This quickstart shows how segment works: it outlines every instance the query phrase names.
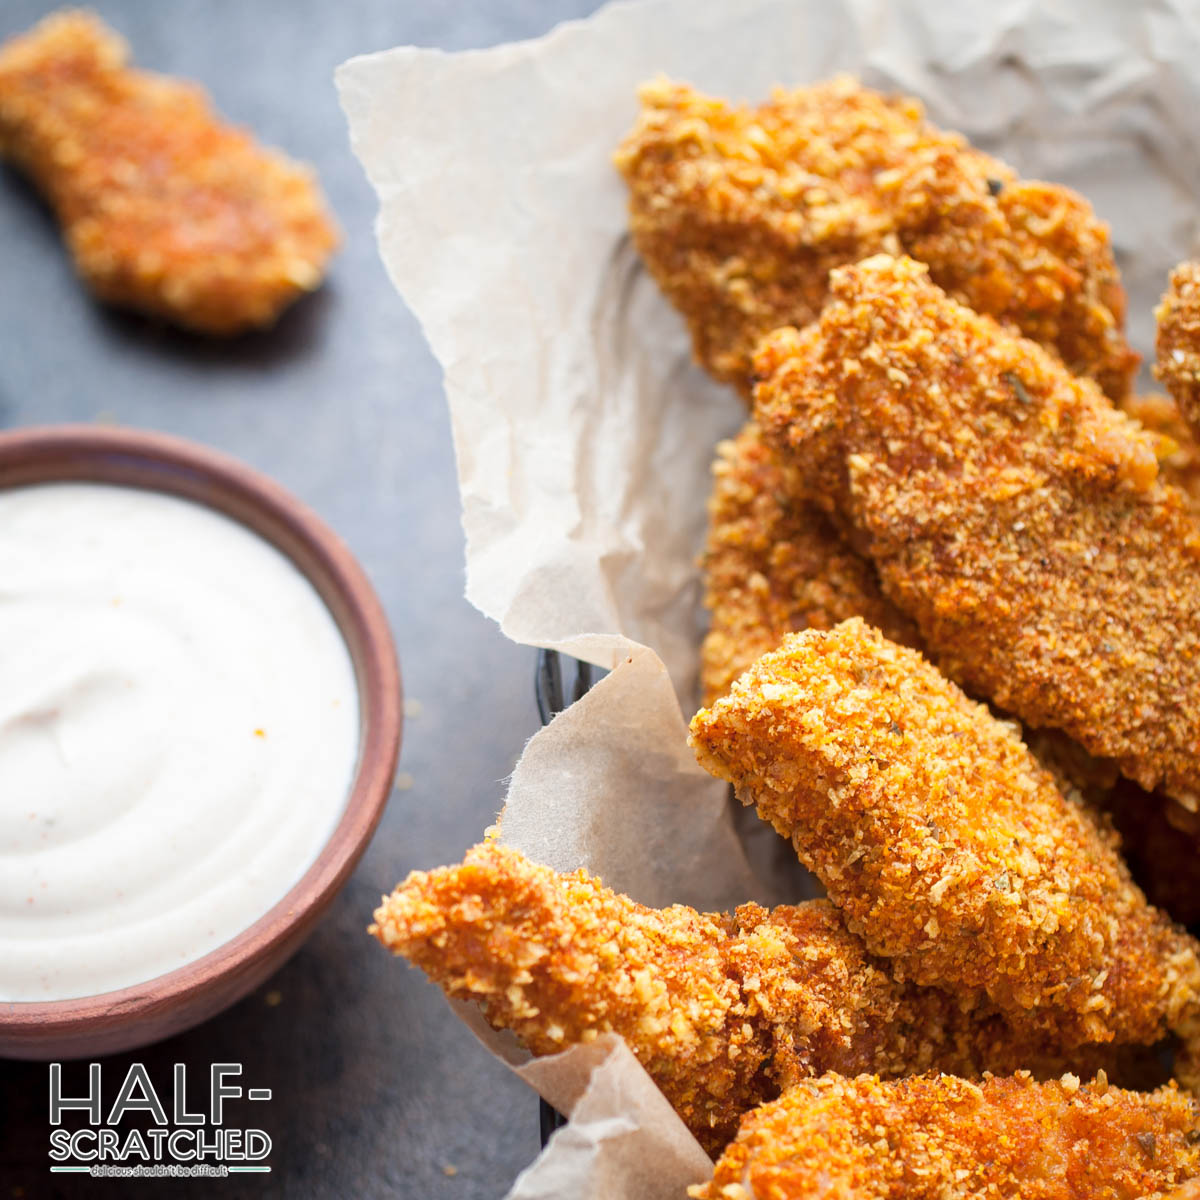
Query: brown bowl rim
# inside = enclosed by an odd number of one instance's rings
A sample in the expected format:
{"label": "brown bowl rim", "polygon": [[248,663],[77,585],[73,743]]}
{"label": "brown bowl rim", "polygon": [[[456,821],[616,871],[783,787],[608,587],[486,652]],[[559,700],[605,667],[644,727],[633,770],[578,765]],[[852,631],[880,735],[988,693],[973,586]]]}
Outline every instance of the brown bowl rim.
{"label": "brown bowl rim", "polygon": [[27,1041],[30,1049],[58,1039],[86,1036],[87,1026],[131,1025],[240,970],[252,971],[296,928],[315,921],[349,877],[372,837],[391,793],[400,746],[403,712],[400,670],[388,621],[374,588],[344,542],[317,514],[268,476],[229,455],[177,436],[148,430],[85,425],[55,425],[0,431],[0,489],[54,482],[115,483],[179,496],[225,513],[266,539],[295,563],[329,607],[352,656],[358,688],[360,739],[357,765],[343,815],[316,859],[287,893],[249,927],[206,955],[144,982],[108,992],[66,1000],[0,1002],[0,1033],[9,1044]]}

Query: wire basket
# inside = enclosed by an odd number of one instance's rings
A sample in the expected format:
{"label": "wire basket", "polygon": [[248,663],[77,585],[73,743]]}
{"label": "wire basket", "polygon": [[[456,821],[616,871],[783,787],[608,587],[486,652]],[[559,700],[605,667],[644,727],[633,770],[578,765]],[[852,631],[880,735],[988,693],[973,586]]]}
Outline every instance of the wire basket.
{"label": "wire basket", "polygon": [[[592,665],[569,657],[564,661],[574,664],[575,674],[570,690],[570,701],[565,701],[563,674],[564,659],[557,651],[541,649],[538,653],[535,681],[535,693],[542,726],[548,724],[554,716],[586,693],[594,683],[594,671]],[[564,1116],[542,1099],[540,1103],[540,1144],[545,1147],[553,1133],[567,1123]]]}

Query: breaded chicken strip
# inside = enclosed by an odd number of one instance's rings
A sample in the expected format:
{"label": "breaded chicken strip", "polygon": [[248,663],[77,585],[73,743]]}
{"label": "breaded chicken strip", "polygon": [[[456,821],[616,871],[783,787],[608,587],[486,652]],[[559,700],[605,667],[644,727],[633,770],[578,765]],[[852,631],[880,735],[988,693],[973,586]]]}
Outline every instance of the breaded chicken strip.
{"label": "breaded chicken strip", "polygon": [[706,587],[705,602],[712,612],[710,629],[702,648],[701,675],[706,705],[727,691],[731,684],[756,658],[779,645],[786,633],[809,627],[827,628],[851,616],[861,616],[897,641],[915,645],[919,639],[915,627],[882,596],[873,566],[854,552],[819,507],[789,498],[781,472],[752,421],[734,439],[719,444],[713,469],[715,486],[709,502],[709,530],[703,564]]}
{"label": "breaded chicken strip", "polygon": [[737,681],[728,695],[697,714],[690,729],[699,760],[791,842],[872,953],[888,958],[896,978],[988,997],[1014,1025],[1042,1031],[1060,1044],[1157,1042],[1170,1029],[1193,1045],[1200,1036],[1200,945],[1145,902],[1116,851],[1114,839],[1083,805],[1064,798],[1053,777],[1026,749],[1015,726],[995,719],[913,650],[895,645],[857,618],[826,632],[811,630],[789,636]]}
{"label": "breaded chicken strip", "polygon": [[70,11],[50,16],[31,31],[0,46],[0,153],[28,174],[55,210],[80,275],[101,300],[151,313],[207,334],[229,335],[269,324],[296,298],[318,286],[338,236],[310,170],[256,144],[249,135],[219,122],[202,91],[193,85],[127,68],[127,45],[91,14]]}
{"label": "breaded chicken strip", "polygon": [[934,1069],[975,1075],[985,1068],[1008,1071],[1024,1066],[1049,1074],[1113,1063],[1110,1054],[1061,1055],[1045,1038],[1018,1035],[990,1010],[975,1010],[948,993],[895,983],[884,964],[872,959],[829,903],[816,901],[769,911],[751,903],[730,914],[705,915],[683,906],[652,910],[608,889],[582,871],[564,876],[496,843],[475,846],[461,865],[411,874],[377,910],[371,932],[388,948],[420,967],[452,997],[476,1002],[493,1028],[513,1030],[534,1055],[551,1054],[609,1031],[620,1034],[707,1151],[716,1152],[733,1136],[740,1115],[802,1078],[830,1070],[898,1075]]}
{"label": "breaded chicken strip", "polygon": [[1175,268],[1170,277],[1168,289],[1155,313],[1157,325],[1155,377],[1165,386],[1176,403],[1183,417],[1193,430],[1200,431],[1200,262],[1186,261]]}
{"label": "breaded chicken strip", "polygon": [[986,1078],[980,1085],[950,1077],[923,1077],[887,1082],[868,1076],[850,1079],[829,1075],[805,1082],[745,1118],[736,1140],[724,1152],[709,1183],[688,1190],[695,1200],[966,1200],[1150,1200],[1200,1175],[1200,1114],[1193,1099],[1171,1087],[1147,1094],[1121,1090],[1100,1080],[1082,1085],[1074,1076],[1040,1084],[1023,1073],[1009,1078]]}
{"label": "breaded chicken strip", "polygon": [[[705,705],[711,705],[761,655],[778,647],[787,633],[809,628],[828,629],[849,617],[860,616],[896,642],[924,650],[915,626],[882,595],[872,563],[856,553],[819,508],[789,495],[784,474],[753,420],[735,438],[718,445],[709,508],[710,523],[703,565],[706,587],[705,602],[712,612],[710,631],[703,645],[701,672]],[[1112,765],[1093,758],[1058,731],[1038,729],[1025,738],[1032,752],[1066,786],[1075,788],[1094,804],[1102,804],[1118,774]]]}
{"label": "breaded chicken strip", "polygon": [[1009,167],[926,121],[920,103],[910,98],[886,98],[845,76],[814,87],[778,92],[757,108],[736,107],[663,79],[642,87],[642,114],[615,157],[630,189],[631,233],[650,271],[690,326],[696,359],[718,378],[749,392],[752,352],[760,337],[780,325],[804,326],[818,315],[826,298],[829,269],[881,252],[910,255],[929,264],[933,279],[963,302],[1011,324],[1059,354],[1073,371],[1093,376],[1115,400],[1127,392],[1139,360],[1122,335],[1125,303],[1106,228],[1081,196],[1057,185],[1020,181]]}
{"label": "breaded chicken strip", "polygon": [[833,299],[819,320],[804,331],[780,330],[763,341],[758,357],[757,420],[786,473],[790,491],[837,514],[857,548],[874,560],[885,596],[915,621],[931,654],[948,675],[1032,727],[1058,727],[1097,757],[1110,759],[1147,791],[1158,787],[1194,810],[1200,797],[1200,527],[1180,491],[1157,480],[1156,438],[1111,406],[1091,382],[1074,378],[1046,352],[946,297],[916,261],[879,256],[832,275]]}

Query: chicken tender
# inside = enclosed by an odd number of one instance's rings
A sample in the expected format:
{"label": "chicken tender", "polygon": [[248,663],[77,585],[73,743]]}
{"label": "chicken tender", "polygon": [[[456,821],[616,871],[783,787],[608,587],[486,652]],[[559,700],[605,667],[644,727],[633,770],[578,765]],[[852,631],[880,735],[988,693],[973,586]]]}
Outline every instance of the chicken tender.
{"label": "chicken tender", "polygon": [[887,958],[897,979],[986,995],[1014,1025],[1042,1031],[1065,1045],[1108,1042],[1152,1044],[1172,1029],[1189,1043],[1185,1074],[1200,1030],[1200,945],[1145,901],[1116,850],[1115,840],[1083,805],[1064,798],[1053,777],[1026,749],[1015,726],[995,719],[913,650],[895,645],[857,618],[826,632],[813,630],[790,635],[737,681],[729,694],[695,716],[690,729],[699,760],[791,842],[871,952]]}
{"label": "chicken tender", "polygon": [[1123,335],[1125,301],[1106,228],[1082,197],[1060,186],[1019,180],[1010,167],[930,124],[916,99],[883,97],[845,76],[814,87],[778,92],[757,108],[736,107],[663,79],[642,87],[642,114],[615,157],[629,188],[632,236],[651,273],[689,324],[696,358],[716,377],[749,393],[752,351],[760,337],[780,325],[804,326],[819,314],[827,296],[829,270],[876,253],[906,254],[928,263],[934,280],[964,303],[1008,323],[1058,353],[1072,371],[1092,376],[1116,400],[1126,394],[1139,360]]}
{"label": "chicken tender", "polygon": [[851,1079],[829,1074],[800,1084],[776,1101],[750,1114],[718,1163],[712,1181],[688,1190],[694,1200],[808,1200],[817,1196],[861,1200],[1147,1200],[1200,1177],[1200,1113],[1194,1100],[1169,1086],[1149,1094],[1118,1090],[1102,1080],[1082,1084],[1073,1076],[1039,1084],[1025,1074],[974,1083],[950,1077],[921,1077],[888,1082],[867,1076]]}
{"label": "chicken tender", "polygon": [[1168,289],[1156,311],[1157,328],[1155,376],[1168,390],[1191,429],[1200,431],[1200,262],[1188,261],[1177,266],[1170,276]]}
{"label": "chicken tender", "polygon": [[476,1002],[493,1028],[512,1030],[534,1055],[552,1054],[608,1031],[620,1034],[703,1146],[715,1153],[733,1136],[740,1115],[802,1078],[829,1070],[894,1076],[933,1069],[975,1075],[985,1068],[1009,1072],[1023,1066],[1050,1074],[1114,1063],[1109,1052],[1062,1055],[1050,1040],[1017,1034],[990,1009],[973,1008],[946,992],[895,983],[885,964],[871,958],[831,905],[819,900],[769,911],[751,903],[730,914],[702,914],[682,906],[652,910],[606,888],[582,871],[563,876],[499,844],[475,846],[461,865],[411,874],[378,909],[371,931],[382,944],[424,970],[450,997]]}
{"label": "chicken tender", "polygon": [[854,552],[822,511],[810,503],[793,500],[786,492],[782,473],[752,421],[734,439],[719,444],[714,468],[714,489],[709,505],[710,525],[703,565],[706,581],[705,603],[712,611],[711,626],[702,648],[701,675],[706,705],[725,693],[734,680],[760,655],[775,648],[787,633],[809,627],[826,629],[851,616],[862,616],[894,640],[915,646],[919,638],[914,625],[883,597],[872,565]]}
{"label": "chicken tender", "polygon": [[930,282],[924,265],[878,256],[832,274],[833,299],[819,320],[804,331],[780,330],[765,340],[758,356],[757,420],[788,478],[788,490],[835,513],[857,549],[875,561],[884,595],[914,620],[932,657],[954,679],[1031,727],[1056,727],[1149,791],[1159,788],[1194,810],[1200,802],[1200,526],[1180,491],[1158,480],[1157,438],[1108,403],[1092,382],[1073,377],[1046,352],[950,299]]}
{"label": "chicken tender", "polygon": [[247,134],[219,122],[199,87],[128,68],[126,44],[92,15],[73,11],[50,16],[28,33],[0,46],[0,154],[26,172],[54,209],[80,275],[101,300],[151,313],[206,334],[230,335],[269,324],[297,297],[316,288],[339,237],[310,170],[256,144]]}

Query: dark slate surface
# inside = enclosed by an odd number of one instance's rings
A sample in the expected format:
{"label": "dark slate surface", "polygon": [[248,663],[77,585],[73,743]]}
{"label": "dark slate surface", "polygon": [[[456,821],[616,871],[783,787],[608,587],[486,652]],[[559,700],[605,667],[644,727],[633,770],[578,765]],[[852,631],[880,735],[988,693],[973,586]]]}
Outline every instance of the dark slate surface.
{"label": "dark slate surface", "polygon": [[[533,36],[597,6],[590,0],[287,0],[95,0],[100,13],[131,40],[139,64],[203,81],[224,113],[317,168],[347,238],[325,289],[290,312],[274,331],[229,345],[203,342],[97,308],[77,284],[51,219],[19,178],[0,171],[0,426],[101,418],[185,435],[231,452],[275,476],[323,515],[347,540],[376,584],[393,624],[408,695],[423,711],[407,721],[401,765],[413,786],[394,793],[379,832],[351,882],[301,952],[257,993],[200,1029],[145,1051],[104,1061],[109,1090],[137,1058],[165,1090],[175,1061],[200,1074],[214,1061],[241,1061],[250,1085],[273,1088],[273,1101],[247,1111],[273,1139],[272,1175],[212,1182],[107,1182],[48,1175],[47,1067],[0,1061],[0,1200],[21,1196],[419,1197],[482,1200],[500,1196],[538,1150],[536,1098],[474,1043],[424,977],[389,959],[362,931],[379,895],[410,869],[454,861],[494,817],[508,772],[538,720],[532,696],[533,651],[510,644],[462,599],[462,544],[450,438],[438,366],[381,268],[372,235],[375,200],[353,156],[331,79],[335,65],[354,54],[410,43],[462,49]],[[23,30],[51,8],[37,0],[3,0],[0,38]]]}

